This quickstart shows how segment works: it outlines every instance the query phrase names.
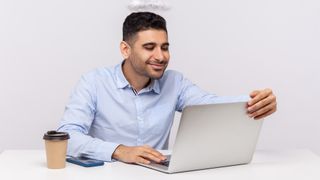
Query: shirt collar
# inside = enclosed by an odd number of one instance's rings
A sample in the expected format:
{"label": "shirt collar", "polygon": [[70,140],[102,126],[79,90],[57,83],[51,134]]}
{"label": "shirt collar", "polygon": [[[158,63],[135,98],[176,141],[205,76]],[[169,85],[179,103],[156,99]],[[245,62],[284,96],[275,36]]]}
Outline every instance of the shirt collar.
{"label": "shirt collar", "polygon": [[[124,61],[121,61],[123,62],[115,66],[115,74],[116,84],[117,88],[122,89],[128,86],[132,87],[131,86],[125,77],[122,68],[122,64],[123,66]],[[153,90],[155,93],[160,94],[161,91],[160,86],[159,80],[155,79],[149,84],[149,86],[143,89],[147,89],[149,91]]]}
{"label": "shirt collar", "polygon": [[153,79],[151,83],[148,87],[151,92],[152,89],[155,93],[160,94],[161,90],[160,89],[160,85],[159,80],[155,79]]}
{"label": "shirt collar", "polygon": [[122,65],[124,62],[123,60],[123,62],[115,66],[115,76],[116,84],[117,88],[121,88],[120,89],[127,87],[125,86],[129,86],[129,82],[126,79],[123,73],[122,69]]}

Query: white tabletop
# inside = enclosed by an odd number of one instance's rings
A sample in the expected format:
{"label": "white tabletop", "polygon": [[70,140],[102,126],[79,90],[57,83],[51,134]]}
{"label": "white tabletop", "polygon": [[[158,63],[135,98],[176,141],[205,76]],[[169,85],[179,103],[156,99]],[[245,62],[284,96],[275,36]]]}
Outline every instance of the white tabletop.
{"label": "white tabletop", "polygon": [[42,150],[7,150],[0,154],[0,180],[14,179],[52,180],[101,180],[137,179],[142,180],[170,179],[189,180],[197,178],[203,180],[209,179],[230,180],[240,179],[247,180],[256,180],[287,179],[292,180],[296,179],[311,180],[320,180],[320,157],[308,150],[272,150],[256,151],[253,160],[250,164],[237,166],[204,170],[173,174],[166,174],[143,167],[119,162],[107,163],[103,166],[90,168],[86,168],[68,163],[66,169],[52,170],[46,168],[45,152]]}

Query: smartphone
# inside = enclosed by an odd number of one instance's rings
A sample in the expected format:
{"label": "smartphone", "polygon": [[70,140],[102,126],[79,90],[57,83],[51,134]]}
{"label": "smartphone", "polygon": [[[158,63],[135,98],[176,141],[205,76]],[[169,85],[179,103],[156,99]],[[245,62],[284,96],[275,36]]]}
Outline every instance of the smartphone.
{"label": "smartphone", "polygon": [[88,158],[84,157],[67,157],[66,160],[67,162],[71,163],[85,167],[89,167],[102,166],[104,165],[104,161],[93,159]]}

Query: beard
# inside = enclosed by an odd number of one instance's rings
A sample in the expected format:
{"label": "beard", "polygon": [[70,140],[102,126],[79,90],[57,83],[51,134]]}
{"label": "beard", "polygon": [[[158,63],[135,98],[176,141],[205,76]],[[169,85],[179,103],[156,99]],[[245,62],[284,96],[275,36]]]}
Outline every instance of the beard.
{"label": "beard", "polygon": [[146,63],[145,64],[150,67],[151,67],[152,71],[153,72],[146,71],[148,77],[150,77],[152,79],[158,79],[162,78],[163,75],[168,65],[168,61],[149,60],[148,60],[144,62]]}

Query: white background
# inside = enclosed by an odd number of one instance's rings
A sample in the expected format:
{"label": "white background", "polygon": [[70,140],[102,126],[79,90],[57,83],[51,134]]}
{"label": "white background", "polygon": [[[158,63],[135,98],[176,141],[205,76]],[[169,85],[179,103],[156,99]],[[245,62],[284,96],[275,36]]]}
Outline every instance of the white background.
{"label": "white background", "polygon": [[[219,1],[205,0],[199,1],[167,0],[171,7],[170,11],[158,12],[167,19],[168,25],[171,56],[170,69],[178,70],[202,88],[220,95],[236,95],[249,93],[251,90],[269,87],[273,89],[278,99],[278,112],[265,120],[258,145],[258,149],[293,148],[309,148],[320,155],[320,116],[318,112],[320,96],[320,0],[229,0]],[[62,115],[71,90],[82,74],[96,67],[115,65],[122,61],[119,49],[119,43],[122,36],[121,31],[123,19],[131,12],[126,8],[130,0],[117,1],[113,0],[27,0],[0,0],[0,150],[11,149],[43,148],[42,136],[45,131],[56,128]]]}

